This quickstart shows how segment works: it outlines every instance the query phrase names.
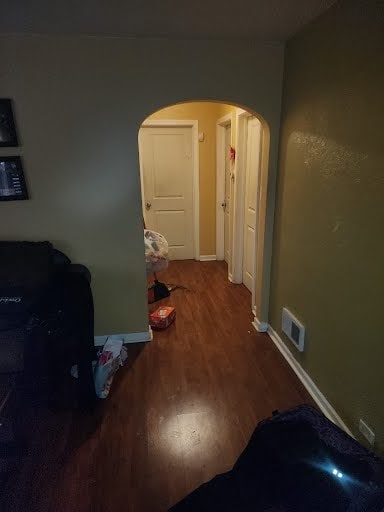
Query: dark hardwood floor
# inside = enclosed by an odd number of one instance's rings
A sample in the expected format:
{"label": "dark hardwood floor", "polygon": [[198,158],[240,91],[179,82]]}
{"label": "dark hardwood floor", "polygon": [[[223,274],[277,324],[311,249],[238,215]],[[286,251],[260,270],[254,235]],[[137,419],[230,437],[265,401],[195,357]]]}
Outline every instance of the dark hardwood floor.
{"label": "dark hardwood floor", "polygon": [[1,510],[24,512],[68,511],[79,512],[162,512],[196,487],[221,472],[229,470],[245,446],[258,421],[270,415],[273,409],[283,409],[312,400],[267,335],[256,333],[251,325],[250,294],[244,286],[230,284],[226,278],[226,264],[219,262],[185,262],[171,262],[169,270],[159,276],[161,280],[186,286],[188,290],[175,289],[170,298],[160,302],[177,306],[176,323],[164,331],[155,333],[152,343],[129,346],[129,363],[119,371],[110,396],[102,405],[98,415],[92,418],[66,412],[54,414],[41,408],[35,411],[36,420],[30,426],[33,440],[29,454],[17,475],[13,476],[4,493]]}

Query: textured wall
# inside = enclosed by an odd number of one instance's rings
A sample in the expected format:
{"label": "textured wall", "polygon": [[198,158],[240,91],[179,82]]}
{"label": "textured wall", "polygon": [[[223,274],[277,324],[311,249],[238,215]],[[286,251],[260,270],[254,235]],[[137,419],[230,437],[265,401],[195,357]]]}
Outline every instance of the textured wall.
{"label": "textured wall", "polygon": [[[276,170],[283,60],[282,45],[212,41],[177,41],[98,37],[0,35],[0,96],[13,98],[22,147],[12,153],[22,152],[31,201],[0,203],[0,239],[50,239],[74,259],[88,265],[92,271],[97,334],[144,331],[148,328],[138,153],[138,129],[147,116],[165,106],[188,100],[219,100],[248,106],[260,113],[269,124],[271,132],[270,173],[269,188],[273,196]],[[272,211],[265,220],[267,235],[271,232]],[[0,154],[10,153],[3,149]]]}
{"label": "textured wall", "polygon": [[384,448],[384,400],[383,396],[384,326],[383,304],[384,274],[384,154],[383,131],[384,95],[384,35],[383,8],[376,2],[355,2],[350,0],[333,8],[288,43],[286,52],[281,147],[274,243],[270,322],[281,336],[281,308],[288,306],[307,327],[305,353],[299,355],[288,341],[288,346],[352,430],[357,433],[359,418],[364,418],[377,434],[379,450]]}

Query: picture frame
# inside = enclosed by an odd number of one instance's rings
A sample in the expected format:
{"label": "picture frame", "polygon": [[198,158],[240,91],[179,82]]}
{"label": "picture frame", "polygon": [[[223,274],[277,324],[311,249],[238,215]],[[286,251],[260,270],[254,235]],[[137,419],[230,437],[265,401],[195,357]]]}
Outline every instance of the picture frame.
{"label": "picture frame", "polygon": [[22,162],[20,156],[0,156],[0,201],[27,200],[29,197],[24,174]]}
{"label": "picture frame", "polygon": [[18,140],[14,118],[13,114],[12,101],[9,99],[0,99],[0,147],[14,147],[18,146]]}

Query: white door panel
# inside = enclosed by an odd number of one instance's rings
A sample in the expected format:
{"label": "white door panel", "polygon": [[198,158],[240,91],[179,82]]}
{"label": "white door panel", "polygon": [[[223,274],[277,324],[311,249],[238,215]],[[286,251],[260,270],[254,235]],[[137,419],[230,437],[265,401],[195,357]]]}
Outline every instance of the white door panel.
{"label": "white door panel", "polygon": [[191,127],[141,127],[139,135],[140,158],[144,189],[144,202],[147,206],[145,216],[147,227],[163,234],[168,239],[170,259],[192,259],[194,255],[193,224],[193,170],[194,166],[193,157],[193,132]]}
{"label": "white door panel", "polygon": [[246,181],[245,194],[244,229],[243,275],[243,282],[248,289],[252,292],[254,286],[255,272],[255,254],[256,234],[257,216],[256,212],[257,208],[257,194],[259,177],[260,161],[261,123],[255,118],[251,116],[247,121]]}
{"label": "white door panel", "polygon": [[180,259],[180,252],[185,246],[185,226],[186,220],[184,211],[176,211],[178,210],[168,211],[163,210],[155,212],[155,219],[156,231],[161,232],[167,240],[169,244],[169,256],[171,260]]}
{"label": "white door panel", "polygon": [[[174,133],[172,129],[155,128],[148,134],[153,146],[152,148],[152,161],[153,197],[157,199],[166,198],[185,198],[185,173],[181,171],[186,163],[185,160],[189,160],[191,156],[191,149],[186,138],[190,134],[180,133]],[[184,132],[186,129],[178,129]],[[159,133],[153,133],[155,129]]]}

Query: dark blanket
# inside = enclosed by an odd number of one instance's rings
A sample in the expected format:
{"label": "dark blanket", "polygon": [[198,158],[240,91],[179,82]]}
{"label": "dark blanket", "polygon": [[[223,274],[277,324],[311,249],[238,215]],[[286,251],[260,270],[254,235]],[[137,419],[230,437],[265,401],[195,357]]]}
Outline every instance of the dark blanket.
{"label": "dark blanket", "polygon": [[384,512],[384,463],[337,427],[311,406],[301,406],[283,413],[277,414],[258,425],[247,447],[231,471],[216,477],[211,481],[203,485],[175,506],[169,512],[323,512]]}

